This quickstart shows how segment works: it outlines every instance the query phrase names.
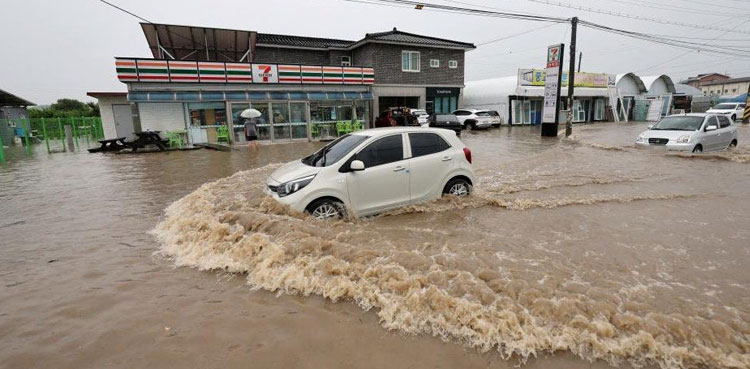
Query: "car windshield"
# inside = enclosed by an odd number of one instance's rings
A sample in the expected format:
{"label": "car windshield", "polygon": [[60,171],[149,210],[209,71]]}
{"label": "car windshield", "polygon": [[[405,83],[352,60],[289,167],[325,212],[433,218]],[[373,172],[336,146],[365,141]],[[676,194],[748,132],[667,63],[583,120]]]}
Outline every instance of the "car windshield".
{"label": "car windshield", "polygon": [[671,117],[666,117],[658,123],[651,128],[654,130],[677,130],[692,131],[699,130],[703,122],[704,118],[701,116],[673,116]]}
{"label": "car windshield", "polygon": [[457,121],[457,118],[453,115],[436,115],[435,119],[436,121],[447,122],[453,122]]}
{"label": "car windshield", "polygon": [[477,112],[476,115],[479,116],[489,116],[489,113],[485,111],[481,111],[483,112]]}
{"label": "car windshield", "polygon": [[736,105],[737,104],[733,104],[724,103],[720,104],[719,104],[713,107],[713,109],[717,109],[726,110],[735,109]]}
{"label": "car windshield", "polygon": [[302,163],[310,166],[319,167],[323,167],[331,165],[337,162],[370,136],[360,135],[354,135],[349,134],[342,136],[325,146],[315,153],[302,159]]}

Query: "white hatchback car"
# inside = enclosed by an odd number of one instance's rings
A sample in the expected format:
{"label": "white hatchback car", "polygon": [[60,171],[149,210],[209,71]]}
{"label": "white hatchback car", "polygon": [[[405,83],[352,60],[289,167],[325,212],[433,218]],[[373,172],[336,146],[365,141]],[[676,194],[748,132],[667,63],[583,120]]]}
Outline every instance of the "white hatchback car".
{"label": "white hatchback car", "polygon": [[711,114],[719,114],[727,116],[730,120],[734,121],[743,116],[745,108],[745,103],[740,103],[734,102],[732,103],[721,103],[713,107],[705,112]]}
{"label": "white hatchback car", "polygon": [[355,216],[367,216],[401,206],[435,199],[446,193],[460,196],[469,195],[476,180],[471,163],[471,152],[457,137],[453,131],[444,129],[411,127],[388,127],[359,131],[340,137],[310,156],[286,164],[271,174],[267,181],[267,193],[280,202],[300,212],[306,212],[318,218],[341,217],[348,214]]}
{"label": "white hatchback car", "polygon": [[636,147],[655,147],[665,148],[669,150],[698,152],[718,150],[735,147],[738,142],[737,129],[727,116],[702,113],[689,114],[668,116],[639,135],[635,142]]}

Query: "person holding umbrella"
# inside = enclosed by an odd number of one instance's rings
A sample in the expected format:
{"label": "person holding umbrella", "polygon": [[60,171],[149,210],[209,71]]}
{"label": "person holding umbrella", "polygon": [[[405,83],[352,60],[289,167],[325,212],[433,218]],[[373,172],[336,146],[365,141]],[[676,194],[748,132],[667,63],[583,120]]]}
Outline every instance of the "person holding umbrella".
{"label": "person holding umbrella", "polygon": [[258,118],[262,116],[262,114],[260,111],[250,108],[252,109],[247,109],[241,112],[240,117],[242,117],[244,121],[244,133],[249,146],[258,148],[257,138],[257,128]]}

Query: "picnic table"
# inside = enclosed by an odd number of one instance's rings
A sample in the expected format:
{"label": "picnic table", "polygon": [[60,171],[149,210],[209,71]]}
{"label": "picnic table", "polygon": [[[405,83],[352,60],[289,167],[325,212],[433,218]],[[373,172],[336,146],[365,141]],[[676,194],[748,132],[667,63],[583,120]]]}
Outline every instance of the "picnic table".
{"label": "picnic table", "polygon": [[125,141],[125,137],[120,137],[120,138],[101,140],[97,141],[102,145],[98,148],[87,149],[90,153],[103,152],[115,151],[119,151],[129,146]]}
{"label": "picnic table", "polygon": [[134,152],[149,145],[155,145],[160,151],[164,151],[167,147],[169,140],[163,139],[160,135],[161,131],[147,131],[143,132],[138,132],[134,133],[137,137],[137,139],[131,142],[126,143],[132,150]]}

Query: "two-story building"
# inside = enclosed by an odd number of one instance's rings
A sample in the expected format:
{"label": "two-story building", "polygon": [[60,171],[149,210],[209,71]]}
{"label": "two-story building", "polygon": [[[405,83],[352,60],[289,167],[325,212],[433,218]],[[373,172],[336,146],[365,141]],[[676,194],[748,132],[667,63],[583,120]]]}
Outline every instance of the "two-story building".
{"label": "two-story building", "polygon": [[238,113],[251,106],[263,114],[258,134],[261,140],[277,141],[331,139],[359,126],[370,128],[379,112],[389,107],[405,106],[444,113],[456,109],[464,83],[464,52],[475,48],[474,44],[407,33],[394,29],[387,32],[369,34],[357,41],[260,33],[253,31],[141,23],[153,58],[117,57],[116,66],[118,79],[127,85],[127,96],[108,101],[113,106],[102,110],[124,111],[114,115],[113,126],[104,130],[117,137],[147,130],[186,131],[190,143],[219,142],[240,143],[244,141]]}
{"label": "two-story building", "polygon": [[733,97],[747,93],[750,86],[750,77],[743,77],[739,78],[734,78],[716,81],[704,84],[701,88],[705,96]]}

